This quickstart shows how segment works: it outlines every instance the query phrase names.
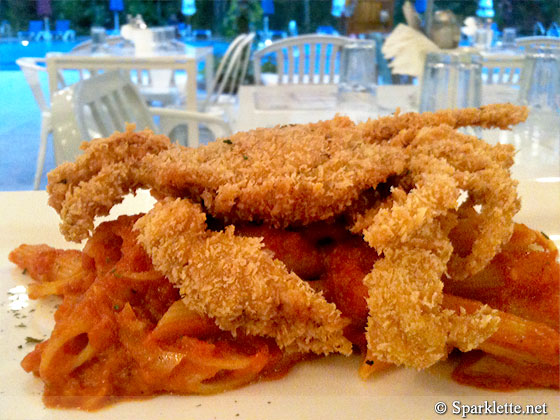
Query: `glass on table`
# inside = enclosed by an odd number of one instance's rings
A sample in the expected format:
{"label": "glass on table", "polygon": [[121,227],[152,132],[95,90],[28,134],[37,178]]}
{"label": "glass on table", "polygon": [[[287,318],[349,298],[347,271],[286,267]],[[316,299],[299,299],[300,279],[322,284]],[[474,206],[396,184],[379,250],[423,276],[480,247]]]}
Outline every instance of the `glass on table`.
{"label": "glass on table", "polygon": [[107,34],[105,28],[93,26],[90,31],[91,37],[91,47],[88,53],[92,55],[104,55],[108,53],[108,46],[106,42],[107,40]]}
{"label": "glass on table", "polygon": [[525,65],[521,77],[518,103],[529,107],[529,115],[525,124],[526,129],[531,133],[532,146],[545,146],[556,159],[560,152],[560,137],[558,133],[560,129],[560,48],[556,46],[540,46],[526,50]]}
{"label": "glass on table", "polygon": [[474,47],[480,50],[487,50],[491,48],[493,40],[493,30],[490,28],[480,28],[476,30],[474,37]]}
{"label": "glass on table", "polygon": [[516,45],[516,41],[517,33],[515,28],[504,28],[503,32],[502,41],[502,48],[507,49],[514,49]]}
{"label": "glass on table", "polygon": [[419,108],[420,112],[432,112],[440,109],[476,107],[481,106],[481,95],[482,85],[481,74],[482,70],[481,63],[481,55],[474,53],[449,51],[451,52],[434,52],[427,55],[422,79]]}
{"label": "glass on table", "polygon": [[375,43],[370,41],[360,41],[346,45],[342,49],[340,63],[340,77],[337,94],[337,108],[341,113],[345,113],[358,119],[366,118],[371,115],[376,114],[376,96],[377,82],[376,59],[376,50]]}
{"label": "glass on table", "polygon": [[104,44],[106,41],[107,36],[106,29],[103,27],[93,26],[95,27],[91,27],[90,31],[92,42],[92,44]]}
{"label": "glass on table", "polygon": [[557,46],[539,46],[530,48],[526,51],[524,68],[521,76],[519,96],[519,102],[530,107],[532,111],[547,112],[551,112],[556,114],[560,114],[560,48]]}

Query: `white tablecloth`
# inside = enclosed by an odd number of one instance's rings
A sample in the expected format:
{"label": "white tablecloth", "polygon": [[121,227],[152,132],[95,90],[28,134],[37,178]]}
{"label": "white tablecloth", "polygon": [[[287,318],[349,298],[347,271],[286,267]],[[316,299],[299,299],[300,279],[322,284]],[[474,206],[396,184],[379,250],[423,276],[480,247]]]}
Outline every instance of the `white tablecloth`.
{"label": "white tablecloth", "polygon": [[[299,123],[305,123],[332,118],[336,113],[345,114],[357,120],[362,120],[372,117],[391,114],[398,108],[403,112],[417,111],[418,107],[420,86],[414,85],[381,85],[377,87],[376,101],[377,105],[366,110],[344,109],[337,104],[337,87],[333,85],[275,85],[271,86],[260,85],[256,86],[239,86],[239,105],[237,118],[234,122],[234,128],[237,132],[259,127],[269,127],[280,124]],[[501,102],[515,102],[518,94],[518,88],[508,85],[483,85],[482,105]]]}
{"label": "white tablecloth", "polygon": [[416,86],[398,85],[385,85],[377,87],[377,106],[365,109],[343,109],[337,103],[337,87],[333,85],[287,85],[265,86],[260,85],[256,86],[241,86],[239,90],[239,103],[238,116],[234,124],[234,128],[237,132],[259,127],[270,127],[281,124],[300,123],[307,123],[331,118],[337,113],[347,115],[356,120],[362,120],[392,113],[398,106],[403,111],[415,111],[417,100],[417,90]]}

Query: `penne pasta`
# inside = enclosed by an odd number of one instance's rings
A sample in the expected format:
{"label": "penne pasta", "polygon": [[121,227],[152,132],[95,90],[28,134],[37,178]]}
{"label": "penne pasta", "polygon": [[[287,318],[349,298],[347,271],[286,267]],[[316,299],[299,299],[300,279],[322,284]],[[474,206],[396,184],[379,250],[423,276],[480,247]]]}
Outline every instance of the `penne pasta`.
{"label": "penne pasta", "polygon": [[[554,366],[559,366],[560,352],[559,348],[560,342],[560,336],[557,331],[543,324],[525,320],[519,317],[499,311],[500,324],[496,332],[479,346],[480,350],[498,357],[506,358],[516,362],[539,364]],[[446,294],[442,305],[446,308],[458,312],[465,309],[467,313],[473,313],[483,305],[479,302]]]}

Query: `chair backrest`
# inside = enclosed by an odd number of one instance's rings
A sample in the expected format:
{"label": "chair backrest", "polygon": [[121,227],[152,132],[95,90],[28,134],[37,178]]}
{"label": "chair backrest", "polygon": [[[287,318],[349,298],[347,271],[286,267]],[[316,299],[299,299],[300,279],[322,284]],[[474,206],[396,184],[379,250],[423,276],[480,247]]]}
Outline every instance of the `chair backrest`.
{"label": "chair backrest", "polygon": [[56,20],[55,25],[55,31],[58,32],[64,32],[70,29],[70,21],[68,20]]}
{"label": "chair backrest", "polygon": [[536,36],[543,36],[546,34],[546,30],[544,26],[541,22],[536,22],[533,26],[533,35]]}
{"label": "chair backrest", "polygon": [[58,91],[52,96],[52,123],[55,128],[53,133],[55,158],[57,164],[67,161],[73,161],[81,152],[79,147],[82,142],[95,138],[110,136],[115,130],[123,131],[126,123],[136,123],[138,129],[149,128],[155,131],[155,126],[150,112],[136,86],[123,73],[112,71],[87,79]]}
{"label": "chair backrest", "polygon": [[347,37],[323,35],[303,35],[277,41],[260,50],[255,52],[253,56],[255,83],[262,84],[261,78],[264,57],[274,57],[272,63],[276,64],[276,73],[278,77],[278,84],[336,84],[336,76],[339,71],[340,53],[344,45],[356,41]]}
{"label": "chair backrest", "polygon": [[528,37],[521,37],[516,39],[517,46],[521,47],[525,47],[525,48],[533,46],[560,46],[560,37],[544,36],[530,36]]}
{"label": "chair backrest", "polygon": [[203,109],[208,109],[208,107],[217,103],[221,95],[225,93],[234,94],[245,78],[251,53],[252,44],[255,37],[254,33],[240,35],[235,38],[228,47],[219,65],[214,78],[211,90],[208,94],[203,105]]}
{"label": "chair backrest", "polygon": [[552,37],[560,37],[560,24],[559,26],[556,22],[552,22],[547,31],[547,36]]}
{"label": "chair backrest", "polygon": [[45,58],[23,57],[16,60],[16,62],[22,71],[25,78],[31,89],[35,99],[42,113],[49,111],[49,105],[40,83],[40,79],[39,75],[42,71],[46,74]]}
{"label": "chair backrest", "polygon": [[492,54],[482,56],[483,80],[484,84],[500,84],[513,85],[518,84],[524,67],[524,56],[520,55],[498,54]]}
{"label": "chair backrest", "polygon": [[43,30],[43,21],[41,20],[33,20],[29,21],[29,32],[32,33],[37,33]]}

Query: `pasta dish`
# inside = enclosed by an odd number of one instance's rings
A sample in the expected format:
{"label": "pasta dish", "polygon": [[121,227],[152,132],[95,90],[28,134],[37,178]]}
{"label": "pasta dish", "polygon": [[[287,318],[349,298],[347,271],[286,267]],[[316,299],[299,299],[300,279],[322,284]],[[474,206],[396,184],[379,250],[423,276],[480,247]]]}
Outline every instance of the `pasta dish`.
{"label": "pasta dish", "polygon": [[[290,125],[239,133],[195,149],[174,145],[165,137],[130,127],[107,138],[84,143],[84,152],[75,162],[62,164],[48,175],[49,203],[61,217],[61,231],[68,241],[85,241],[82,251],[56,249],[46,245],[20,245],[9,257],[34,280],[27,289],[31,299],[62,295],[51,336],[23,359],[22,367],[43,380],[46,406],[96,409],[120,398],[168,393],[187,394],[218,393],[260,380],[281,378],[298,362],[310,358],[359,352],[363,357],[357,373],[364,379],[396,366],[423,370],[457,353],[459,362],[452,375],[461,384],[505,391],[528,387],[559,388],[559,301],[560,271],[556,246],[545,234],[513,221],[521,205],[510,173],[514,152],[510,145],[491,145],[457,130],[469,126],[507,129],[527,118],[527,109],[509,104],[423,114],[400,114],[356,124],[344,117],[306,125]],[[106,214],[128,194],[147,188],[158,201],[150,211],[97,224],[95,218]]]}

